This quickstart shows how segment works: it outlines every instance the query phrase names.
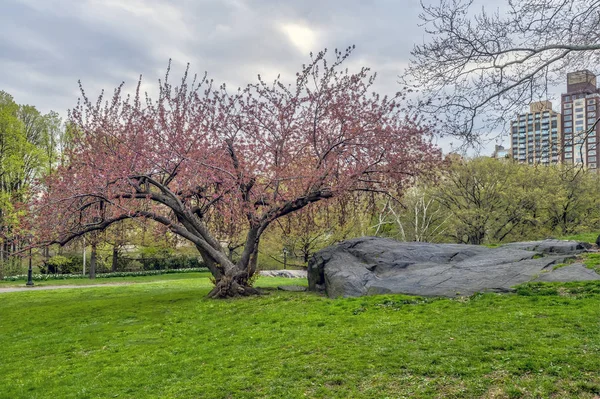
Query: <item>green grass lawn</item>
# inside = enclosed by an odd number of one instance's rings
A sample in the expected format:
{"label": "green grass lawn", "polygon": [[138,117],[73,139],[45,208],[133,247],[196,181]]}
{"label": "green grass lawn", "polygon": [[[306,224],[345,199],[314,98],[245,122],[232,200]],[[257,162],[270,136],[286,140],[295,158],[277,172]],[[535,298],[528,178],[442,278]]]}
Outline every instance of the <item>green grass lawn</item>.
{"label": "green grass lawn", "polygon": [[[210,286],[210,282],[208,279],[210,272],[192,272],[190,273],[177,273],[146,276],[124,277],[98,278],[94,279],[85,278],[79,279],[50,280],[42,281],[35,281],[33,286],[81,285],[114,284],[132,283],[142,283],[172,280],[187,280],[200,278],[202,282]],[[0,288],[19,287],[24,287],[27,280],[20,280],[18,281],[0,281]]]}
{"label": "green grass lawn", "polygon": [[571,240],[590,243],[594,244],[597,238],[600,234],[600,232],[589,232],[587,233],[582,233],[574,235],[565,236],[559,237],[559,239],[566,240]]}
{"label": "green grass lawn", "polygon": [[[422,299],[396,295],[334,300],[312,294],[273,291],[262,297],[231,300],[205,300],[211,285],[206,276],[185,274],[181,279],[171,275],[136,285],[0,294],[0,398],[397,398],[594,398],[600,394],[600,283],[554,285],[537,283],[525,286],[515,295],[484,294],[462,299]],[[298,280],[259,278],[257,286],[270,287],[285,283],[298,285]]]}

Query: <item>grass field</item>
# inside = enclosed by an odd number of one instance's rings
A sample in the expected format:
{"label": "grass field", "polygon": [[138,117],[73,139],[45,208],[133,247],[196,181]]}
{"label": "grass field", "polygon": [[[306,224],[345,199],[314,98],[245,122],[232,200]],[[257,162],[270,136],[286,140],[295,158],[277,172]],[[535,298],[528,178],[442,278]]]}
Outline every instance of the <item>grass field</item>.
{"label": "grass field", "polygon": [[[204,299],[211,286],[205,274],[152,276],[142,283],[125,286],[10,293],[0,294],[0,398],[389,398],[597,398],[600,394],[600,283],[555,285],[539,284],[526,285],[513,295],[487,294],[458,299],[424,299],[402,296],[386,296],[332,300],[312,294],[273,291],[263,297],[221,301]],[[279,284],[298,284],[297,280],[261,278],[257,286],[273,287]]]}
{"label": "grass field", "polygon": [[[90,278],[55,280],[35,281],[33,286],[82,285],[113,284],[136,283],[140,283],[175,280],[187,280],[191,279],[205,283],[210,287],[210,281],[207,280],[210,274],[209,272],[200,273],[176,273],[146,276],[126,277],[118,277],[104,278],[88,279]],[[0,288],[19,287],[25,287],[26,279],[15,281],[0,281]]]}
{"label": "grass field", "polygon": [[590,232],[586,233],[582,233],[574,235],[565,236],[559,237],[559,239],[580,241],[589,243],[594,244],[597,238],[600,234],[600,232]]}

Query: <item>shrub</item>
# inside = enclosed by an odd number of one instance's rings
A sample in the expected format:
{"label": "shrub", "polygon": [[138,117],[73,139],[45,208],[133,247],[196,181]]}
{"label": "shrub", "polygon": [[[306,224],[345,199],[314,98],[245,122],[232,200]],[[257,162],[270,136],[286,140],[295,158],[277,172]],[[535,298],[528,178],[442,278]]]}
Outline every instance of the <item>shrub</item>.
{"label": "shrub", "polygon": [[197,256],[185,255],[173,255],[168,253],[166,254],[159,254],[162,256],[146,257],[143,256],[137,260],[143,264],[143,270],[164,270],[171,269],[194,268],[201,267],[202,263]]}

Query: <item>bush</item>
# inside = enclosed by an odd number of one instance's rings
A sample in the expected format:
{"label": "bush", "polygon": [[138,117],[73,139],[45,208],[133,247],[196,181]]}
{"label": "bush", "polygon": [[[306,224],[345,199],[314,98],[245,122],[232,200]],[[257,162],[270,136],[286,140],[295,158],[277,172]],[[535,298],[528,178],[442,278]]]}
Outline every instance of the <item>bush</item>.
{"label": "bush", "polygon": [[[197,256],[189,255],[173,254],[172,251],[159,249],[154,251],[142,250],[139,258],[135,258],[119,257],[118,266],[119,271],[133,272],[145,270],[149,271],[156,270],[186,269],[203,267],[204,265]],[[79,253],[52,256],[39,267],[42,274],[79,274],[83,272],[83,256]],[[105,274],[111,272],[111,266],[112,258],[106,259],[98,254],[96,265],[96,273],[101,274]],[[89,270],[90,256],[88,253],[86,261],[86,271]]]}
{"label": "bush", "polygon": [[[43,274],[77,274],[83,272],[83,256],[80,254],[66,254],[62,255],[56,255],[51,257],[40,266],[40,272]],[[109,270],[103,259],[98,255],[96,263],[96,272],[99,273],[108,272]],[[89,269],[90,261],[90,257],[89,253],[86,257],[86,269]]]}
{"label": "bush", "polygon": [[185,255],[173,255],[168,253],[166,254],[160,254],[159,256],[147,257],[143,256],[136,261],[141,262],[143,270],[160,270],[177,269],[196,268],[204,266],[197,256]]}
{"label": "bush", "polygon": [[46,260],[40,267],[40,272],[43,274],[71,274],[81,272],[82,268],[82,257],[72,256],[55,255]]}

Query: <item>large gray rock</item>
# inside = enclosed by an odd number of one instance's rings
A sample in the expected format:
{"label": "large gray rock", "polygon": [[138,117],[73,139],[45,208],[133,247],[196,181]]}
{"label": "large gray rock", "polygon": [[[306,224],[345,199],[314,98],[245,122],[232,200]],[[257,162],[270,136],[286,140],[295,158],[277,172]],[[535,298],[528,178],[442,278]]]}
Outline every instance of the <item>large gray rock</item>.
{"label": "large gray rock", "polygon": [[292,270],[286,269],[288,270],[263,270],[259,272],[261,276],[270,277],[274,277],[295,278],[306,278],[307,274],[306,270]]}
{"label": "large gray rock", "polygon": [[552,271],[551,273],[544,273],[540,274],[536,281],[552,282],[581,281],[598,280],[598,274],[593,270],[588,268],[584,265],[579,263],[575,263],[570,265],[564,266]]}
{"label": "large gray rock", "polygon": [[473,293],[486,291],[507,292],[515,285],[538,279],[542,273],[545,278],[553,278],[557,281],[600,279],[600,275],[592,275],[579,269],[573,269],[566,275],[564,271],[554,274],[564,268],[553,270],[553,265],[564,262],[574,254],[582,252],[585,248],[578,243],[553,240],[524,243],[515,243],[495,248],[479,246],[455,244],[404,243],[382,238],[365,237],[346,241],[316,253],[308,266],[309,291],[324,291],[331,297],[399,293],[429,296],[442,296],[469,295]]}
{"label": "large gray rock", "polygon": [[592,247],[591,244],[574,241],[559,240],[553,239],[548,239],[541,241],[535,241],[511,243],[503,245],[503,248],[514,248],[540,252],[544,254],[575,254],[580,253]]}

